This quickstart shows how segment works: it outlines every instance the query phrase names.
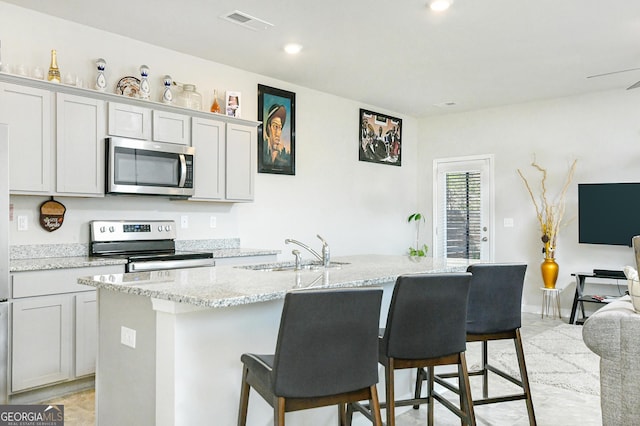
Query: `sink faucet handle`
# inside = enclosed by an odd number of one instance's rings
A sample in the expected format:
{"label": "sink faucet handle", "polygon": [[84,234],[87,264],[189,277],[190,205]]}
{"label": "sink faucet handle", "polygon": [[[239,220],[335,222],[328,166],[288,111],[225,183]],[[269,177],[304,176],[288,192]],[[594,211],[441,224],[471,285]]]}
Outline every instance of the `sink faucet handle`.
{"label": "sink faucet handle", "polygon": [[317,238],[319,238],[323,245],[322,250],[323,264],[325,267],[329,265],[330,261],[330,252],[329,245],[325,239],[323,239],[318,233]]}
{"label": "sink faucet handle", "polygon": [[293,252],[292,253],[295,257],[295,270],[299,270],[301,265],[301,255],[299,250],[295,249],[291,251]]}

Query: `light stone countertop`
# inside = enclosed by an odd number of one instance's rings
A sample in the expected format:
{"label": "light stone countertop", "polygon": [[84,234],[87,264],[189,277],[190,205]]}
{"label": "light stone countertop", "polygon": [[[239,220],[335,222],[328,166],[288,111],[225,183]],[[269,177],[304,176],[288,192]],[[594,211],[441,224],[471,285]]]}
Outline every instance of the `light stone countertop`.
{"label": "light stone countertop", "polygon": [[[10,272],[17,272],[75,268],[127,264],[126,259],[103,257],[77,256],[70,256],[66,257],[50,257],[34,258],[10,259]],[[276,255],[281,252],[277,250],[261,249],[253,249],[225,248],[227,249],[207,250],[197,250],[200,251],[212,252],[214,259],[230,258],[237,257],[247,257],[265,255]]]}
{"label": "light stone countertop", "polygon": [[101,266],[126,264],[126,259],[80,256],[75,256],[73,257],[55,257],[27,259],[14,259],[10,260],[10,264],[9,273],[19,272],[46,270],[63,269]]}
{"label": "light stone countertop", "polygon": [[183,303],[206,308],[219,308],[249,304],[284,298],[287,291],[300,288],[368,286],[392,282],[401,274],[426,272],[431,273],[465,271],[470,262],[466,259],[445,261],[441,259],[425,258],[413,260],[407,256],[368,255],[334,258],[332,261],[348,263],[335,268],[294,271],[266,271],[254,270],[236,266],[224,266],[104,275],[99,275],[79,278],[78,283],[102,289]]}

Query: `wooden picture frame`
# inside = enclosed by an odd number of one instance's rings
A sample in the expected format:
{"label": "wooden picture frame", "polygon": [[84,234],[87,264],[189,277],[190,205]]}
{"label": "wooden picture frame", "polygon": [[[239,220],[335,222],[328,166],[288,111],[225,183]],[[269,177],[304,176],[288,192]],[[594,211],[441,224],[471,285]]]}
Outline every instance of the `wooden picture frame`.
{"label": "wooden picture frame", "polygon": [[402,119],[364,109],[360,109],[359,122],[360,133],[359,140],[359,160],[363,161],[397,166],[401,166],[401,147]]}
{"label": "wooden picture frame", "polygon": [[258,119],[261,123],[258,129],[258,173],[265,173],[295,175],[295,93],[263,85],[258,84]]}

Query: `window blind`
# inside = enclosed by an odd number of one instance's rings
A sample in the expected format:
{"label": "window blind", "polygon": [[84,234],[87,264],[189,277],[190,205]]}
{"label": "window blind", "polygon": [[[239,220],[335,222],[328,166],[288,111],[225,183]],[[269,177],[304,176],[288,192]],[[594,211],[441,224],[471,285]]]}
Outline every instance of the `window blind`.
{"label": "window blind", "polygon": [[443,182],[445,186],[446,201],[442,206],[445,210],[440,212],[440,221],[438,229],[445,233],[439,241],[445,246],[441,248],[440,253],[444,253],[447,258],[457,258],[480,259],[481,221],[481,171],[468,171],[466,172],[452,172],[446,173]]}

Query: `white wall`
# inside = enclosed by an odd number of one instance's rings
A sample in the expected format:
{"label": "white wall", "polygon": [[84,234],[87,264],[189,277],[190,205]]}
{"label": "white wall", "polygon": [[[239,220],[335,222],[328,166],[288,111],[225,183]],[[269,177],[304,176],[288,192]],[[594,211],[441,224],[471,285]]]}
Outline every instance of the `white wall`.
{"label": "white wall", "polygon": [[[572,285],[571,272],[605,268],[617,268],[634,262],[631,248],[577,244],[577,182],[640,181],[638,150],[640,91],[621,90],[417,120],[385,110],[272,79],[54,18],[0,2],[0,36],[3,62],[48,68],[50,49],[56,48],[62,74],[73,72],[88,82],[94,77],[94,60],[98,57],[106,58],[108,85],[112,88],[120,77],[135,74],[142,63],[150,67],[154,96],[158,96],[162,76],[169,73],[177,81],[195,83],[209,106],[213,90],[236,90],[243,93],[243,118],[257,119],[257,83],[265,84],[297,93],[296,176],[257,174],[254,203],[238,204],[177,202],[150,198],[110,197],[102,199],[60,199],[68,208],[63,228],[50,234],[37,226],[38,207],[45,197],[11,197],[15,215],[24,214],[30,218],[30,231],[18,232],[15,220],[10,225],[10,244],[88,242],[87,221],[94,219],[174,218],[187,213],[191,228],[179,231],[179,239],[240,237],[244,247],[282,249],[281,259],[290,257],[290,248],[282,242],[289,236],[319,247],[314,235],[321,233],[331,244],[333,255],[364,253],[402,254],[413,241],[413,228],[406,223],[406,217],[418,208],[429,216],[432,209],[432,163],[435,158],[480,154],[495,154],[496,194],[496,261],[526,261],[529,265],[524,302],[532,309],[539,309],[541,247],[533,207],[516,169],[521,168],[534,179],[535,174],[529,165],[535,153],[540,164],[550,169],[549,187],[559,187],[573,158],[579,159],[575,179],[567,197],[566,227],[560,233],[557,256],[560,266],[559,285]],[[358,112],[361,107],[403,117],[402,168],[357,161]],[[573,287],[563,293],[563,307],[571,306]],[[209,215],[217,216],[218,228],[208,228]],[[503,228],[503,218],[514,218],[514,228]],[[421,234],[432,245],[430,223]]]}
{"label": "white wall", "polygon": [[[640,182],[640,152],[639,148],[640,128],[640,91],[619,90],[551,100],[422,119],[419,126],[419,207],[426,212],[432,212],[432,165],[433,159],[476,154],[495,154],[495,260],[499,262],[526,262],[528,266],[525,288],[525,304],[539,309],[542,285],[539,266],[542,261],[540,234],[534,208],[527,191],[516,171],[520,167],[532,185],[539,185],[539,176],[530,165],[534,155],[540,165],[548,169],[549,175],[547,184],[550,195],[556,195],[562,186],[573,158],[578,160],[575,177],[566,197],[565,225],[560,231],[556,256],[560,267],[558,285],[571,285],[562,295],[563,307],[569,309],[573,300],[574,282],[571,272],[589,272],[595,268],[616,269],[635,264],[633,250],[628,247],[578,244],[577,227],[577,184],[592,182]],[[514,218],[514,228],[503,228],[503,218]],[[626,208],[621,204],[609,208]]]}
{"label": "white wall", "polygon": [[[176,202],[151,198],[109,197],[102,199],[58,199],[68,208],[63,227],[51,234],[38,226],[38,207],[46,197],[11,196],[15,215],[28,215],[30,230],[18,232],[16,219],[10,225],[10,244],[88,242],[88,221],[95,219],[142,219],[171,218],[177,220],[185,213],[190,217],[190,229],[179,231],[179,239],[196,239],[240,237],[242,247],[282,249],[284,259],[291,257],[291,247],[284,245],[284,238],[292,237],[319,248],[318,233],[329,241],[333,255],[365,253],[402,254],[413,243],[412,230],[405,219],[416,208],[417,120],[375,106],[367,105],[132,40],[0,2],[0,35],[3,63],[48,69],[51,48],[56,49],[62,76],[70,72],[91,83],[95,75],[95,58],[102,57],[107,61],[106,76],[111,89],[122,76],[137,75],[140,64],[149,65],[153,99],[159,98],[162,78],[167,73],[176,81],[194,83],[203,97],[205,106],[210,106],[213,91],[236,90],[242,92],[243,118],[257,120],[257,83],[296,92],[296,176],[257,174],[255,202],[246,204]],[[403,167],[358,162],[359,108],[371,109],[403,118]],[[209,229],[209,215],[217,216],[217,228]]]}

